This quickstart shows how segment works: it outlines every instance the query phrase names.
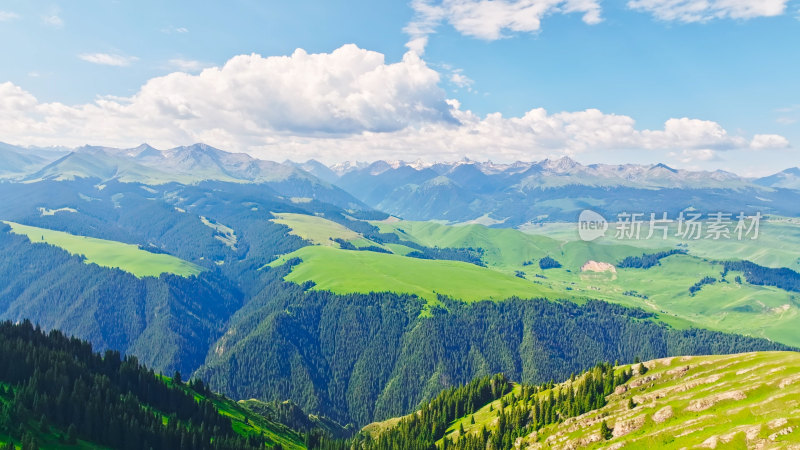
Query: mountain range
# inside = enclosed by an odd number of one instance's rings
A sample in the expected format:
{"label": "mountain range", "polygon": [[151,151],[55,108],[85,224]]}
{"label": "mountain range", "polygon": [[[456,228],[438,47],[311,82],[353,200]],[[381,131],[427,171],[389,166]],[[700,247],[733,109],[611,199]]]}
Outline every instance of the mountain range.
{"label": "mountain range", "polygon": [[206,180],[247,183],[284,183],[290,180],[321,189],[340,188],[370,207],[410,220],[442,220],[452,223],[477,223],[499,227],[516,227],[531,223],[553,221],[574,221],[581,210],[592,209],[609,217],[627,211],[677,214],[688,209],[710,212],[759,212],[789,216],[800,214],[800,207],[795,200],[800,188],[800,168],[792,168],[764,178],[748,178],[724,171],[694,171],[675,169],[663,164],[583,165],[569,158],[504,164],[466,160],[447,163],[388,161],[338,163],[328,166],[312,159],[303,163],[287,161],[281,163],[257,159],[243,153],[231,153],[202,144],[159,150],[145,144],[129,149],[89,146],[69,150],[23,148],[0,144],[0,178],[25,182],[82,178],[151,184],[196,183]]}
{"label": "mountain range", "polygon": [[[98,350],[114,349],[158,371],[202,379],[211,389],[279,416],[296,408],[322,418],[297,417],[306,428],[338,423],[356,430],[367,424],[410,413],[443,390],[495,372],[521,383],[543,383],[586,370],[602,360],[627,362],[672,356],[794,349],[800,342],[795,323],[800,314],[796,219],[782,217],[764,224],[762,241],[716,243],[659,241],[655,246],[580,241],[559,235],[537,235],[510,228],[529,222],[565,220],[586,204],[604,213],[625,208],[747,207],[792,215],[799,191],[725,173],[703,174],[674,170],[665,166],[583,166],[569,159],[503,165],[468,161],[446,164],[382,162],[328,166],[314,161],[302,163],[263,161],[200,144],[161,151],[145,145],[134,148],[25,149],[1,146],[0,205],[0,320],[33,323],[87,340]],[[389,214],[406,218],[433,218],[425,223],[402,220]],[[0,403],[11,397],[0,389]]]}

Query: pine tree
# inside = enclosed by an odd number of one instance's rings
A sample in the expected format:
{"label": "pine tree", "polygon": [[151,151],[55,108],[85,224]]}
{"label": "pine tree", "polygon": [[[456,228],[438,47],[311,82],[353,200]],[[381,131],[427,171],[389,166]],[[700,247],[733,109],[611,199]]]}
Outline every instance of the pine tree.
{"label": "pine tree", "polygon": [[628,403],[628,409],[633,409],[636,407],[636,403],[634,402],[633,397],[630,397]]}
{"label": "pine tree", "polygon": [[613,431],[608,425],[606,421],[604,420],[601,424],[600,431],[601,437],[606,440],[609,440],[613,438]]}

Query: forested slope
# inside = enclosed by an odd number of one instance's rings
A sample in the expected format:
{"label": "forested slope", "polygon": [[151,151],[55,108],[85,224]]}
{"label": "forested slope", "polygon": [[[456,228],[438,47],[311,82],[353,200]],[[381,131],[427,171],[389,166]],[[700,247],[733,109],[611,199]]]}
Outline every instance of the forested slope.
{"label": "forested slope", "polygon": [[187,385],[177,373],[174,378],[165,378],[142,366],[134,356],[121,357],[119,352],[109,350],[102,355],[94,352],[90,344],[55,331],[45,334],[26,321],[17,325],[6,322],[0,323],[0,361],[14,363],[0,365],[0,442],[15,442],[25,449],[50,448],[106,448],[183,450],[198,449],[287,449],[304,447],[301,435],[279,424],[271,422],[208,390],[202,382],[192,380]]}
{"label": "forested slope", "polygon": [[715,354],[747,351],[786,349],[783,345],[760,339],[703,330],[676,330],[651,321],[649,313],[595,301],[582,305],[538,299],[512,299],[501,302],[485,301],[467,304],[442,298],[444,307],[433,308],[431,317],[419,317],[424,304],[414,297],[386,293],[339,295],[315,291],[279,280],[286,273],[274,268],[264,289],[232,317],[228,331],[210,350],[206,363],[197,373],[213,387],[235,398],[291,399],[306,410],[323,412],[341,423],[363,424],[406,413],[444,388],[484,375],[503,372],[512,379],[532,384],[561,378],[593,366],[599,360],[632,361],[635,356],[654,358],[672,355]]}

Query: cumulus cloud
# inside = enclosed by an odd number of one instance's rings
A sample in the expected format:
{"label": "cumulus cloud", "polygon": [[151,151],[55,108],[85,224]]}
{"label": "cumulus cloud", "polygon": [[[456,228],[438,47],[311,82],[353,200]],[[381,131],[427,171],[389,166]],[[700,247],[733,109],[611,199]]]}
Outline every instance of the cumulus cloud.
{"label": "cumulus cloud", "polygon": [[474,84],[474,80],[463,74],[463,71],[460,69],[456,69],[451,72],[449,79],[450,83],[460,88],[466,89],[471,92],[472,90],[472,85]]}
{"label": "cumulus cloud", "polygon": [[15,20],[20,18],[21,17],[17,14],[13,12],[5,11],[0,10],[0,22],[5,22]]}
{"label": "cumulus cloud", "polygon": [[759,17],[769,17],[784,14],[788,0],[630,0],[627,4],[629,8],[639,11],[652,13],[658,19],[666,21],[678,21],[687,23],[696,22],[705,22],[715,19],[749,19]]}
{"label": "cumulus cloud", "polygon": [[750,148],[758,150],[769,149],[781,149],[790,147],[790,142],[783,136],[771,134],[756,134],[753,138],[750,144]]}
{"label": "cumulus cloud", "polygon": [[179,72],[150,80],[130,97],[103,97],[92,103],[79,105],[40,102],[30,93],[11,83],[0,84],[0,136],[12,143],[31,145],[97,145],[132,146],[144,140],[162,148],[202,141],[226,150],[247,152],[258,157],[275,160],[316,158],[327,161],[350,159],[401,159],[452,160],[464,157],[509,161],[597,151],[650,150],[674,152],[684,158],[709,159],[722,150],[780,148],[789,144],[783,136],[757,135],[751,138],[729,133],[715,122],[686,118],[669,119],[661,129],[639,129],[632,117],[591,110],[552,113],[537,107],[516,118],[496,113],[481,116],[463,108],[457,100],[447,99],[440,85],[440,74],[426,65],[414,52],[408,52],[400,62],[387,64],[381,54],[346,45],[330,53],[309,54],[299,49],[289,56],[273,57],[242,55],[230,59],[224,66],[205,69],[197,75]]}
{"label": "cumulus cloud", "polygon": [[423,53],[429,35],[434,33],[441,22],[447,22],[462,34],[486,40],[495,40],[505,37],[510,33],[521,32],[535,32],[540,29],[542,18],[548,15],[559,14],[581,13],[583,21],[588,24],[596,24],[602,21],[599,0],[442,0],[438,1],[426,0],[413,0],[410,5],[414,11],[414,17],[404,30],[411,38],[406,47],[419,54]]}
{"label": "cumulus cloud", "polygon": [[79,58],[83,60],[94,64],[121,67],[129,66],[132,63],[139,59],[138,58],[106,53],[87,53],[78,55]]}

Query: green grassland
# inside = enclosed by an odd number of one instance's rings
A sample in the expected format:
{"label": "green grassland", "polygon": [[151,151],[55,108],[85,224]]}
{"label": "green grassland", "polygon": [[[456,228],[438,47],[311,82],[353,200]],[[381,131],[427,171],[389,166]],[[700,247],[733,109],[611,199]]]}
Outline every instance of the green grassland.
{"label": "green grassland", "polygon": [[124,270],[138,277],[153,276],[158,276],[162,273],[170,273],[182,276],[198,275],[204,269],[191,263],[170,255],[152,253],[141,249],[135,245],[114,241],[75,235],[64,232],[18,224],[13,222],[3,222],[9,225],[14,233],[27,236],[32,243],[47,243],[61,248],[74,255],[84,255],[87,263],[94,263],[100,266]]}
{"label": "green grassland", "polygon": [[[229,417],[234,431],[243,436],[264,436],[270,440],[272,445],[278,444],[284,449],[290,450],[299,449],[304,449],[303,437],[295,431],[281,424],[270,421],[235,401],[221,395],[215,394],[205,396],[189,390],[185,385],[181,385],[182,389],[193,394],[196,400],[200,401],[206,399],[212,403],[220,415]],[[175,386],[171,378],[164,377],[165,382],[171,386]]]}
{"label": "green grassland", "polygon": [[[340,238],[355,242],[364,239],[361,235],[320,217],[282,214],[277,218],[292,228],[292,232],[319,244],[298,250],[271,263],[273,267],[295,257],[303,260],[285,279],[297,283],[313,281],[316,288],[341,293],[381,291],[415,294],[431,302],[440,294],[467,301],[486,299],[499,300],[514,296],[580,300],[593,298],[652,311],[661,321],[677,328],[697,327],[761,337],[800,347],[800,330],[796,326],[800,313],[800,294],[766,286],[758,286],[736,281],[742,274],[732,272],[722,277],[723,267],[712,260],[696,255],[675,255],[662,259],[660,264],[648,269],[618,268],[600,273],[580,271],[589,260],[616,266],[625,257],[671,249],[668,240],[618,242],[612,239],[590,242],[567,238],[556,232],[549,236],[533,234],[511,229],[495,229],[480,225],[450,226],[432,222],[392,221],[372,222],[384,233],[394,233],[404,240],[431,247],[481,247],[486,268],[452,261],[425,260],[403,257],[413,249],[399,244],[385,244],[395,255],[342,250],[330,239]],[[800,232],[800,226],[787,222],[771,223],[762,231],[762,237],[780,229],[785,237]],[[755,241],[727,243],[742,247],[736,255],[757,257],[761,251]],[[537,261],[545,256],[550,256],[563,264],[562,268],[542,270]],[[705,286],[693,296],[688,289],[705,277],[714,278],[718,282]],[[768,239],[764,238],[770,248],[778,246]],[[691,248],[705,241],[690,243]]]}
{"label": "green grassland", "polygon": [[[769,216],[761,221],[758,238],[754,240],[750,239],[727,239],[711,240],[707,239],[685,240],[675,236],[675,226],[671,227],[666,239],[655,238],[649,239],[615,239],[615,224],[611,223],[605,237],[592,242],[596,245],[617,245],[624,244],[644,249],[672,248],[679,244],[685,244],[689,254],[710,259],[743,259],[768,267],[786,267],[800,272],[800,255],[797,250],[800,246],[800,219],[795,219],[773,216]],[[529,225],[522,228],[525,233],[542,237],[547,237],[566,242],[580,241],[575,223],[552,223],[551,224]],[[646,236],[646,225],[643,230]]]}
{"label": "green grassland", "polygon": [[530,266],[524,266],[524,262],[535,261],[545,256],[551,256],[563,264],[566,269],[577,270],[587,261],[592,259],[601,261],[610,260],[617,261],[629,256],[637,256],[642,254],[642,249],[629,245],[618,245],[600,246],[590,243],[565,241],[545,236],[524,233],[518,230],[489,228],[482,225],[469,225],[451,226],[431,222],[399,221],[373,222],[383,233],[394,233],[406,240],[432,247],[468,247],[484,249],[483,260],[489,267],[513,274],[517,270],[531,270]]}
{"label": "green grassland", "polygon": [[294,267],[285,280],[297,283],[314,281],[315,289],[328,290],[337,293],[362,293],[391,291],[399,293],[414,294],[432,303],[437,302],[437,293],[466,301],[491,300],[500,300],[515,296],[525,298],[560,298],[565,296],[535,283],[493,270],[458,261],[426,260],[397,255],[363,251],[352,251],[322,246],[308,246],[286,255],[271,263],[270,267],[280,265],[293,258],[300,258],[303,262]]}
{"label": "green grassland", "polygon": [[[628,391],[608,396],[609,403],[601,409],[544,429],[537,434],[524,438],[525,443],[533,448],[566,447],[600,448],[610,445],[627,448],[777,448],[793,447],[800,443],[800,354],[788,352],[765,352],[722,356],[668,358],[646,363],[650,370],[644,375],[636,376],[627,383]],[[614,430],[614,437],[607,441],[600,438],[599,430],[602,419]],[[631,397],[637,406],[633,409],[627,407]]]}
{"label": "green grassland", "polygon": [[333,239],[341,239],[349,242],[358,247],[373,246],[380,246],[359,234],[337,223],[321,217],[311,215],[291,213],[271,213],[275,218],[271,220],[276,223],[285,225],[291,229],[290,233],[308,241],[316,245],[339,247],[339,244],[333,242]]}
{"label": "green grassland", "polygon": [[[604,262],[615,266],[626,257],[670,249],[669,241],[618,241],[611,239],[594,242],[579,241],[573,223],[570,230],[576,237],[564,240],[565,232],[552,232],[554,228],[549,225],[550,236],[526,233],[517,230],[488,228],[480,225],[450,226],[428,222],[395,221],[391,222],[374,222],[383,232],[396,234],[407,240],[430,246],[451,247],[479,247],[484,249],[483,259],[489,268],[508,274],[522,271],[528,280],[536,281],[565,297],[567,293],[576,298],[594,298],[648,310],[658,314],[659,320],[680,328],[692,326],[762,337],[800,347],[800,330],[795,326],[800,315],[800,295],[775,288],[734,282],[738,273],[730,273],[723,279],[721,275],[723,268],[709,259],[694,255],[674,255],[662,260],[660,265],[647,269],[615,268],[615,272],[581,272],[581,267],[588,261]],[[785,222],[771,223],[761,233],[769,249],[779,245],[764,237],[780,229],[783,237],[800,233],[800,226]],[[732,241],[726,244],[740,249],[734,255],[752,257],[761,255],[760,240],[754,241]],[[563,268],[542,270],[536,262],[544,256],[550,256],[563,264]],[[689,291],[690,287],[706,276],[718,279],[717,283],[705,286],[693,296]],[[702,243],[710,251],[715,241],[697,241],[690,244],[689,249]],[[793,248],[793,241],[789,241],[788,248]],[[787,261],[785,257],[775,261]]]}
{"label": "green grassland", "polygon": [[[692,448],[797,448],[800,439],[800,352],[757,352],[732,355],[665,358],[644,363],[649,370],[644,374],[635,374],[624,386],[608,396],[606,406],[574,418],[569,418],[519,438],[517,448],[540,449],[597,448],[660,448],[669,449]],[[445,436],[457,440],[462,426],[465,434],[479,433],[484,428],[489,431],[496,429],[502,405],[499,399],[482,406],[474,413],[457,419],[450,424]],[[362,431],[373,436],[395,426],[401,419],[395,418],[366,426]],[[613,438],[606,440],[600,436],[600,426],[604,420],[613,431]],[[505,397],[506,413],[512,408],[511,395],[519,397],[521,390],[518,385]],[[554,386],[554,390],[568,389],[569,381]],[[546,390],[538,395],[546,399],[550,391]],[[629,399],[634,400],[635,408],[629,409]],[[629,365],[616,370],[629,369]]]}

